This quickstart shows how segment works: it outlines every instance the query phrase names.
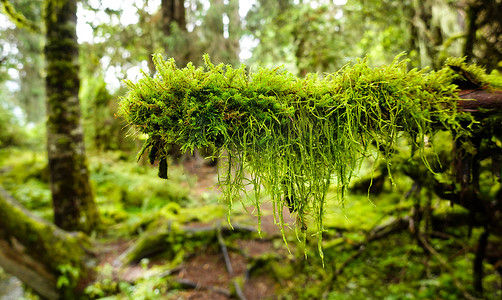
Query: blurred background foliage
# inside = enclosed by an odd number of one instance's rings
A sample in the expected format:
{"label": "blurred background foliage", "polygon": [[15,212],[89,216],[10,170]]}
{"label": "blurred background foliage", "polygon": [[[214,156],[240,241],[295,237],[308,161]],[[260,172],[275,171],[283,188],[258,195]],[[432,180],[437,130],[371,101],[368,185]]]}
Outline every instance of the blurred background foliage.
{"label": "blurred background foliage", "polygon": [[[194,214],[193,220],[205,221],[221,217],[222,205],[217,203],[218,192],[198,188],[197,171],[190,173],[204,164],[188,164],[194,157],[174,158],[182,163],[170,169],[170,179],[166,181],[157,178],[156,168],[134,159],[142,144],[142,136],[133,136],[122,120],[116,117],[118,98],[126,93],[121,79],[138,79],[140,69],[151,75],[155,72],[151,57],[152,52],[175,58],[179,67],[191,62],[200,66],[203,53],[208,53],[213,63],[245,64],[250,68],[283,66],[300,77],[312,72],[335,72],[350,61],[366,55],[373,66],[389,63],[400,53],[405,52],[411,67],[438,69],[448,56],[465,56],[468,61],[485,67],[487,72],[497,76],[502,69],[502,3],[497,0],[398,0],[303,0],[253,1],[219,0],[105,1],[81,0],[78,7],[78,33],[80,48],[80,99],[91,178],[99,209],[107,229],[103,237],[137,237],[165,205],[175,205],[204,215]],[[292,232],[288,239],[293,254],[282,256],[286,263],[277,264],[277,256],[262,257],[251,270],[272,273],[277,283],[277,293],[292,299],[457,299],[465,296],[454,281],[460,282],[471,293],[475,292],[471,286],[476,245],[484,230],[474,222],[467,222],[473,215],[459,206],[452,207],[425,187],[419,190],[403,168],[411,159],[401,152],[395,157],[394,188],[383,169],[372,170],[373,160],[363,164],[344,208],[332,200],[326,212],[325,267],[321,264],[314,239],[307,246],[308,260]],[[0,183],[25,206],[48,220],[52,218],[48,172],[45,149],[44,35],[12,25],[4,15],[0,16]],[[407,217],[416,207],[424,207],[425,216],[417,226],[426,227],[432,244],[449,262],[453,269],[446,269],[419,245],[415,237],[407,231],[396,231],[369,244],[368,235],[376,227]],[[127,283],[107,289],[108,278],[105,271],[102,281],[90,290],[95,297],[114,294],[150,300],[156,287],[162,290],[177,289],[164,281],[144,278],[131,285]],[[500,299],[502,287],[500,273],[502,262],[484,262],[484,298]],[[42,0],[15,0],[10,3],[28,19],[41,26]],[[481,179],[484,194],[493,195],[500,191],[500,175],[485,174]],[[445,158],[451,153],[452,141],[445,137],[436,148]],[[371,202],[367,199],[368,177],[373,171],[375,176]],[[500,139],[494,136],[493,145],[500,150]],[[491,238],[494,245],[501,244],[498,234]],[[482,166],[487,171],[493,162],[489,161]],[[238,207],[234,215],[247,214]],[[285,248],[277,235],[278,247]],[[0,269],[0,280],[5,276]]]}

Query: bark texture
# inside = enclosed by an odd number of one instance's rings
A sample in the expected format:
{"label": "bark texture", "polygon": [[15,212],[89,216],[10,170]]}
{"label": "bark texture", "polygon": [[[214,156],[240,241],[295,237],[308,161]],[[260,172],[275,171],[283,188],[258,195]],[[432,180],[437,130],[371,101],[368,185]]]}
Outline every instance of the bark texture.
{"label": "bark texture", "polygon": [[99,223],[99,217],[90,185],[88,171],[86,163],[83,131],[80,118],[81,114],[78,96],[79,89],[78,64],[78,46],[76,32],[76,19],[77,0],[47,0],[44,18],[46,26],[46,45],[44,50],[47,61],[46,91],[47,95],[47,110],[48,118],[47,122],[48,152],[52,198],[54,210],[54,220],[56,225],[66,230],[80,230],[86,232],[90,232],[96,228]]}
{"label": "bark texture", "polygon": [[473,89],[469,90],[462,90],[459,94],[460,98],[465,99],[469,99],[471,100],[459,101],[458,105],[460,110],[468,112],[479,112],[481,108],[481,110],[492,110],[498,113],[502,110],[502,91],[497,90],[491,91],[486,90],[482,89]]}

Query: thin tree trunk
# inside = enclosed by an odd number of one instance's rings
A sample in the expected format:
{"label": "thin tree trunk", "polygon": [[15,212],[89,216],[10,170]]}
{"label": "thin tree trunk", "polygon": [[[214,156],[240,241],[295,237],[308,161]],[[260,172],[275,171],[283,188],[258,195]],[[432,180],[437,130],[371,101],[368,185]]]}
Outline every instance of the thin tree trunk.
{"label": "thin tree trunk", "polygon": [[48,152],[51,188],[54,212],[54,220],[56,225],[66,230],[80,230],[86,232],[90,232],[96,228],[99,223],[99,217],[90,185],[86,161],[82,127],[80,118],[81,114],[78,96],[79,89],[78,64],[78,46],[76,34],[76,18],[77,0],[47,0],[44,18],[46,26],[46,45],[44,50],[47,61],[46,91],[47,95],[47,110],[48,118],[47,122]]}
{"label": "thin tree trunk", "polygon": [[474,44],[476,40],[476,35],[477,29],[476,22],[480,9],[479,3],[473,3],[466,8],[467,17],[466,19],[467,23],[465,44],[464,45],[463,54],[467,59],[468,61],[472,61],[473,56]]}
{"label": "thin tree trunk", "polygon": [[465,2],[465,9],[467,16],[466,21],[466,35],[465,42],[463,46],[463,54],[468,60],[484,66],[488,72],[495,69],[500,71],[502,68],[499,63],[502,59],[502,28],[502,3],[497,0],[473,0]]}
{"label": "thin tree trunk", "polygon": [[225,32],[225,28],[223,22],[223,14],[225,9],[223,0],[214,0],[210,2],[210,7],[205,18],[205,22],[204,26],[210,30],[211,36],[210,34],[211,39],[207,46],[207,52],[210,56],[212,61],[216,63],[219,63],[228,61],[228,56],[225,50],[226,42],[224,36]]}
{"label": "thin tree trunk", "polygon": [[239,60],[240,48],[240,37],[242,29],[241,28],[241,24],[239,12],[239,0],[229,0],[228,9],[229,13],[229,43],[230,61],[238,65]]}
{"label": "thin tree trunk", "polygon": [[484,231],[479,238],[477,249],[475,255],[475,259],[473,265],[474,288],[480,297],[483,295],[483,278],[484,274],[483,269],[483,261],[486,256],[486,250],[488,242],[488,238],[490,233],[487,226]]}
{"label": "thin tree trunk", "polygon": [[171,35],[171,28],[172,24],[176,24],[182,31],[186,31],[186,20],[185,13],[184,0],[161,0],[162,20],[162,27],[163,33],[167,36]]}

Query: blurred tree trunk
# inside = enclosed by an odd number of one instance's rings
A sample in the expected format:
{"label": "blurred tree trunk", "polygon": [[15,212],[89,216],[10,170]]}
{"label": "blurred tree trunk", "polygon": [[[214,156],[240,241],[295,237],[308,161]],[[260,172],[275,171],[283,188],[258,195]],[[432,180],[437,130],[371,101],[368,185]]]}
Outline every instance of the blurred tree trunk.
{"label": "blurred tree trunk", "polygon": [[[46,299],[76,299],[75,295],[79,293],[75,289],[79,278],[85,278],[87,267],[83,263],[91,255],[84,249],[90,246],[86,235],[81,233],[73,234],[63,231],[52,224],[36,217],[26,210],[9,195],[4,189],[0,186],[0,267],[16,277]],[[62,275],[66,276],[68,280],[66,285],[58,287],[58,277]],[[70,269],[75,271],[74,277],[68,272]]]}
{"label": "blurred tree trunk", "polygon": [[[37,32],[30,32],[22,28],[14,28],[16,38],[18,39],[18,46],[19,52],[23,61],[20,82],[20,88],[18,92],[19,101],[26,115],[27,122],[39,123],[44,120],[45,112],[44,101],[45,97],[44,82],[42,71],[44,67],[43,58],[43,35]],[[15,6],[22,5],[23,9],[22,11],[25,16],[36,24],[42,27],[41,20],[41,8],[43,5],[43,1],[25,0]]]}
{"label": "blurred tree trunk", "polygon": [[46,90],[47,96],[47,110],[48,118],[47,122],[48,152],[51,187],[55,224],[63,229],[72,231],[79,230],[89,233],[99,225],[99,216],[90,185],[88,169],[87,170],[80,106],[78,96],[80,83],[78,75],[79,68],[78,59],[78,46],[76,32],[76,20],[77,0],[47,0],[44,18],[46,29],[46,45],[44,51],[47,62]]}
{"label": "blurred tree trunk", "polygon": [[[176,51],[178,47],[184,47],[183,43],[173,46],[166,42],[168,37],[178,34],[178,29],[184,37],[187,31],[186,24],[186,13],[184,5],[184,0],[162,0],[159,13],[152,15],[142,9],[140,13],[140,19],[139,23],[144,26],[145,33],[142,39],[143,46],[149,55],[159,52],[159,48],[164,49],[166,55],[175,58],[178,64],[184,65],[188,62],[188,58],[190,54],[190,49],[186,46],[180,51]],[[150,56],[148,60],[148,66],[151,77],[156,72],[154,63]],[[159,31],[162,37],[159,42]]]}
{"label": "blurred tree trunk", "polygon": [[[42,28],[41,11],[41,7],[43,7],[43,0],[18,0],[16,1],[11,1],[18,13],[24,17],[32,26],[25,24],[19,24],[15,27],[5,26],[0,30],[0,39],[2,43],[3,50],[2,67],[12,64],[11,67],[18,70],[18,80],[19,88],[11,92],[14,104],[19,106],[23,111],[26,122],[39,123],[44,120],[45,114],[44,100],[45,96],[43,72],[44,65],[43,60],[43,41],[44,37],[38,29]],[[16,20],[11,20],[16,16],[10,16],[11,21],[16,25]],[[10,47],[16,49],[16,51],[9,51]],[[2,13],[9,13],[2,9]]]}
{"label": "blurred tree trunk", "polygon": [[211,57],[212,61],[216,63],[223,62],[229,64],[238,65],[240,49],[239,43],[242,32],[239,13],[239,0],[229,0],[226,5],[223,0],[213,0],[204,21],[204,25],[209,34],[208,39],[207,51]]}
{"label": "blurred tree trunk", "polygon": [[185,0],[161,0],[161,24],[160,29],[165,38],[170,37],[171,41],[161,46],[165,49],[167,56],[174,57],[179,65],[182,66],[186,65],[190,60],[191,52],[193,51],[188,36],[186,18]]}
{"label": "blurred tree trunk", "polygon": [[171,25],[176,24],[181,31],[186,31],[186,20],[185,13],[184,0],[161,0],[162,22],[162,27],[163,33],[167,36],[171,35]]}
{"label": "blurred tree trunk", "polygon": [[467,2],[465,9],[466,13],[466,37],[463,51],[463,55],[469,60],[486,67],[488,71],[495,69],[502,70],[502,5],[501,1],[493,0],[473,0]]}
{"label": "blurred tree trunk", "polygon": [[229,29],[228,48],[229,54],[231,58],[229,61],[237,63],[239,62],[240,46],[240,39],[242,31],[239,12],[239,0],[229,0],[228,8],[229,20]]}
{"label": "blurred tree trunk", "polygon": [[215,0],[211,1],[209,10],[208,10],[204,21],[204,25],[209,33],[208,40],[207,51],[211,58],[213,62],[217,63],[224,62],[229,62],[225,58],[226,56],[224,48],[225,43],[224,34],[223,14],[224,10],[224,5],[223,0]]}
{"label": "blurred tree trunk", "polygon": [[441,29],[438,25],[433,23],[433,6],[435,5],[434,1],[428,0],[425,1],[413,0],[414,15],[412,21],[414,27],[412,38],[412,42],[413,48],[417,51],[420,63],[420,67],[431,66],[435,69],[440,68],[440,63],[437,59],[440,45],[443,43],[443,37]]}

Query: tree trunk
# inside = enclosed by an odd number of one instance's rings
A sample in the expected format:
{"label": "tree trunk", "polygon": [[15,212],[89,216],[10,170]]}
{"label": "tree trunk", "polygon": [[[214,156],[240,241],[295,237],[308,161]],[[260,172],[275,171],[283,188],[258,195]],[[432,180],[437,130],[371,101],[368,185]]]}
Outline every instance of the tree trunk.
{"label": "tree trunk", "polygon": [[171,28],[172,24],[176,24],[182,31],[186,31],[186,20],[185,13],[184,0],[161,0],[162,20],[162,27],[163,33],[167,36],[171,35]]}
{"label": "tree trunk", "polygon": [[495,0],[476,0],[472,1],[467,1],[465,9],[467,16],[467,23],[465,43],[463,49],[463,54],[468,60],[476,63],[485,66],[488,72],[494,69],[502,70],[502,68],[499,63],[502,59],[502,39],[500,38],[502,34],[502,2]]}
{"label": "tree trunk", "polygon": [[[86,273],[83,263],[88,257],[88,253],[83,249],[88,243],[87,237],[81,233],[72,234],[64,231],[49,223],[36,217],[26,210],[9,195],[4,189],[0,186],[0,267],[15,276],[43,297],[49,299],[58,299],[63,296],[71,298],[75,295],[74,291],[78,278],[69,278],[68,285],[58,288],[57,284],[58,278],[62,273],[63,267],[75,269],[80,274]],[[69,273],[64,275],[68,277]]]}
{"label": "tree trunk", "polygon": [[423,1],[413,0],[414,14],[412,21],[413,25],[416,29],[412,30],[418,34],[413,36],[416,51],[418,51],[420,64],[421,67],[430,66],[434,67],[436,69],[440,67],[438,59],[438,51],[439,47],[443,42],[443,38],[441,30],[436,24],[433,24],[433,8],[434,2],[429,0]]}
{"label": "tree trunk", "polygon": [[218,63],[223,62],[234,65],[239,65],[239,55],[240,51],[239,42],[242,29],[241,26],[239,12],[239,0],[229,0],[227,4],[222,0],[215,0],[211,2],[211,7],[206,18],[205,25],[209,27],[211,31],[211,41],[208,46],[208,53],[210,54],[212,61]]}
{"label": "tree trunk", "polygon": [[229,30],[228,28],[229,34],[228,49],[230,57],[230,62],[235,63],[237,66],[239,61],[240,47],[240,38],[242,30],[239,12],[239,0],[230,0],[228,5],[229,23]]}
{"label": "tree trunk", "polygon": [[78,64],[78,46],[76,34],[76,18],[77,0],[47,0],[44,18],[46,26],[46,45],[44,51],[47,61],[46,91],[47,95],[47,110],[48,118],[47,122],[48,152],[51,188],[54,212],[54,220],[56,225],[65,230],[80,230],[86,232],[90,232],[96,228],[99,223],[99,217],[90,185],[88,171],[86,163],[83,133],[80,117],[81,115],[78,96],[79,89]]}

